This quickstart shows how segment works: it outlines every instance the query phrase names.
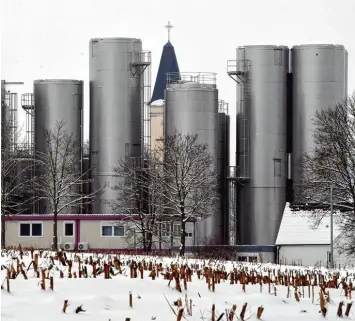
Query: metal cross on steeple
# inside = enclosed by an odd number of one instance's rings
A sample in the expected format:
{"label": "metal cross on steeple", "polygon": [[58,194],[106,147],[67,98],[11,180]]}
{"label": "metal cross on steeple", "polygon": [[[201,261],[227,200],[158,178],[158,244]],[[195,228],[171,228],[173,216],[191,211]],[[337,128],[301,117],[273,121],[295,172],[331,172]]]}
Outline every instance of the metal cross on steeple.
{"label": "metal cross on steeple", "polygon": [[174,26],[170,24],[170,21],[168,21],[168,24],[164,27],[167,28],[168,32],[168,40],[170,43],[170,31],[173,27]]}

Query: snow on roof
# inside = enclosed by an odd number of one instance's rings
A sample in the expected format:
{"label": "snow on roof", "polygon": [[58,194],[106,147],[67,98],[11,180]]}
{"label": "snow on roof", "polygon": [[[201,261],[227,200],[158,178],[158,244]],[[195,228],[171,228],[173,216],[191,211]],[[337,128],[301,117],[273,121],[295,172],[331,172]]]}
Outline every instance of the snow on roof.
{"label": "snow on roof", "polygon": [[151,107],[159,107],[164,106],[165,102],[165,100],[163,99],[159,99],[157,100],[156,100],[151,103]]}
{"label": "snow on roof", "polygon": [[[330,244],[330,214],[325,214],[319,225],[315,226],[312,216],[314,217],[314,212],[301,210],[292,211],[289,203],[286,203],[280,227],[275,245],[326,245]],[[334,226],[334,240],[340,233],[339,226],[336,222],[336,215],[335,213],[333,222]]]}

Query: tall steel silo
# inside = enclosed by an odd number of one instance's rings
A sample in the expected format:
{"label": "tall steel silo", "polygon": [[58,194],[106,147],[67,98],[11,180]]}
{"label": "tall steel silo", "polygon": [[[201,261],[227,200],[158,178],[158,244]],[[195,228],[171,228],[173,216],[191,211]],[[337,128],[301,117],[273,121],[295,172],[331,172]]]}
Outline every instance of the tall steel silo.
{"label": "tall steel silo", "polygon": [[92,213],[103,214],[112,212],[109,202],[117,198],[117,192],[110,188],[118,183],[113,170],[118,161],[122,160],[125,156],[141,157],[143,148],[143,130],[144,84],[143,75],[144,71],[150,64],[150,52],[142,51],[142,43],[140,39],[130,38],[99,38],[90,40],[90,153],[90,165],[92,169],[92,176],[93,180],[91,188],[92,193],[102,189],[96,196],[92,209]]}
{"label": "tall steel silo", "polygon": [[[75,157],[77,158],[78,168],[75,170],[81,170],[82,149],[83,129],[83,81],[79,80],[51,79],[45,80],[34,80],[34,87],[35,115],[35,152],[45,152],[45,131],[55,129],[57,122],[64,121],[64,129],[66,133],[71,134],[75,137],[77,144],[77,149]],[[45,214],[49,212],[48,205],[42,202],[37,209],[40,214]],[[80,213],[80,208],[67,209],[72,213]]]}
{"label": "tall steel silo", "polygon": [[[167,75],[167,84],[165,94],[164,129],[166,137],[175,130],[185,134],[192,134],[197,133],[199,136],[199,141],[208,145],[210,154],[214,156],[217,156],[218,128],[218,91],[216,85],[216,75],[212,73],[172,73]],[[198,229],[197,243],[207,237],[213,238],[215,242],[222,243],[223,223],[219,206],[216,207],[216,214],[198,223],[197,229]],[[216,157],[215,168],[217,172],[217,157]]]}
{"label": "tall steel silo", "polygon": [[262,45],[238,47],[236,64],[234,72],[228,72],[238,82],[237,91],[237,154],[236,158],[238,173],[236,174],[239,185],[237,193],[237,243],[246,245],[273,245],[276,239],[285,204],[286,194],[286,171],[287,167],[286,148],[287,77],[289,66],[289,49],[284,46]]}
{"label": "tall steel silo", "polygon": [[294,46],[291,53],[293,80],[293,128],[292,151],[292,176],[294,190],[301,182],[301,160],[304,153],[312,151],[315,146],[313,136],[314,126],[313,121],[316,111],[328,108],[341,101],[346,97],[347,88],[347,67],[346,50],[342,45],[320,44],[313,44],[309,45],[304,45]]}

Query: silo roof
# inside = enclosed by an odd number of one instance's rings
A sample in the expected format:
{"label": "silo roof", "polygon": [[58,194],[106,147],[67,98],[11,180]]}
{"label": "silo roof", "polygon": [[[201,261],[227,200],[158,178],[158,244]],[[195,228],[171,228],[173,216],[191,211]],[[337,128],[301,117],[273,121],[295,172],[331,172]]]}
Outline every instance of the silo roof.
{"label": "silo roof", "polygon": [[142,42],[141,39],[136,38],[120,37],[106,37],[102,38],[94,38],[90,39],[90,42],[140,42],[140,43]]}
{"label": "silo roof", "polygon": [[326,49],[331,48],[343,50],[346,48],[342,45],[338,44],[299,44],[301,45],[296,45],[292,47],[292,50],[312,49]]}
{"label": "silo roof", "polygon": [[82,84],[83,82],[83,80],[67,79],[37,79],[39,80],[34,80],[35,85],[36,84],[47,83],[73,83]]}
{"label": "silo roof", "polygon": [[287,50],[288,48],[287,46],[281,45],[246,45],[244,46],[238,46],[237,49],[242,49],[246,48],[251,49],[268,50],[280,49],[284,49]]}

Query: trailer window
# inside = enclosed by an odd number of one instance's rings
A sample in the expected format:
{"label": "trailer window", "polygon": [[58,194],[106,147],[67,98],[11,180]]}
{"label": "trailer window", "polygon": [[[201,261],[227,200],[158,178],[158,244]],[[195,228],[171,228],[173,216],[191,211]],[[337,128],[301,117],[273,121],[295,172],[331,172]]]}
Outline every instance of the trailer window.
{"label": "trailer window", "polygon": [[74,236],[74,223],[72,222],[65,222],[64,225],[64,236],[69,237],[70,237]]}
{"label": "trailer window", "polygon": [[102,224],[101,227],[101,236],[104,237],[124,237],[125,235],[125,230],[124,225],[117,224],[110,224],[106,223],[108,224]]}
{"label": "trailer window", "polygon": [[19,225],[19,236],[22,237],[42,237],[43,235],[43,226],[42,222],[20,222]]}
{"label": "trailer window", "polygon": [[29,223],[21,223],[20,226],[20,236],[30,236],[31,234],[31,224]]}

